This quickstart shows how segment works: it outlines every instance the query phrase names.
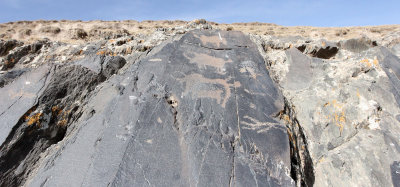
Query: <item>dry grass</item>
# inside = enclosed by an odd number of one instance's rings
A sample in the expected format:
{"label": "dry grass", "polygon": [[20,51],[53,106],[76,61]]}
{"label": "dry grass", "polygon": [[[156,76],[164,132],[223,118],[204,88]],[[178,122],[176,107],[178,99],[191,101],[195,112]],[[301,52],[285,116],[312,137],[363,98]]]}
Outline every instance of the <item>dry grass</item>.
{"label": "dry grass", "polygon": [[[140,22],[132,20],[118,21],[74,21],[62,20],[58,21],[54,20],[47,21],[41,20],[36,21],[24,21],[12,22],[0,24],[0,39],[15,39],[27,42],[32,42],[43,38],[47,38],[54,41],[59,41],[69,43],[82,43],[91,40],[103,39],[108,35],[125,33],[130,35],[149,34],[153,32],[158,28],[173,28],[186,25],[190,22],[184,21],[153,21],[149,20]],[[228,24],[208,22],[214,28],[225,30],[231,30],[260,35],[291,36],[300,36],[312,38],[322,38],[333,41],[360,37],[365,36],[371,38],[382,38],[396,32],[400,32],[400,25],[369,26],[363,27],[342,27],[338,28],[330,27],[292,26],[291,27],[281,26],[275,24],[254,22],[250,23],[238,23]],[[202,19],[192,21],[195,23],[201,24],[206,22]]]}

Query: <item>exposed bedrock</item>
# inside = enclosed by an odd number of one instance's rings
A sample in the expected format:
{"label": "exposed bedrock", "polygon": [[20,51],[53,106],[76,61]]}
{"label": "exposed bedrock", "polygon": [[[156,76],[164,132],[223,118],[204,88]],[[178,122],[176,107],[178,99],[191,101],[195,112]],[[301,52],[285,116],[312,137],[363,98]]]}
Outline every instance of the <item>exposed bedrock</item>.
{"label": "exposed bedrock", "polygon": [[[150,35],[131,35],[127,32],[115,37],[84,43],[93,34],[76,30],[75,36],[84,44],[71,44],[46,40],[24,43],[15,40],[1,41],[0,48],[0,186],[398,186],[400,179],[400,70],[399,47],[393,42],[385,47],[367,37],[332,42],[324,39],[310,39],[297,36],[268,36],[246,35],[237,31],[212,30],[205,21],[198,21],[195,26],[205,30],[194,30],[190,27],[174,32],[167,32],[161,28]],[[63,34],[64,29],[49,27],[40,31],[53,35]]]}
{"label": "exposed bedrock", "polygon": [[[266,48],[261,44],[269,42],[268,38],[254,36],[253,40],[259,44],[259,48],[266,60],[271,76],[278,84],[281,89],[290,109],[282,118],[288,120],[288,124],[295,124],[303,138],[296,141],[304,140],[306,147],[311,159],[315,177],[315,186],[398,186],[398,164],[400,156],[399,90],[400,86],[399,78],[400,66],[400,60],[396,55],[396,48],[388,49],[381,46],[374,47],[373,43],[368,46],[366,40],[353,40],[345,41],[335,58],[327,60],[323,58],[310,57],[303,53],[295,46],[309,45],[313,42],[302,43],[306,39],[301,39],[288,41],[283,39],[275,41],[275,46],[290,46],[286,48]],[[285,116],[289,114],[295,114],[294,117]],[[294,46],[287,45],[288,42],[292,42]]]}
{"label": "exposed bedrock", "polygon": [[198,30],[171,38],[144,56],[128,61],[125,66],[125,58],[104,55],[96,53],[66,65],[42,66],[34,71],[27,72],[2,88],[2,94],[15,93],[16,99],[9,101],[2,115],[2,144],[0,157],[2,185],[53,186],[161,186],[294,186],[301,183],[312,185],[304,176],[298,151],[294,151],[293,147],[298,145],[291,145],[286,124],[280,117],[285,110],[284,98],[265,68],[264,60],[249,37],[239,32],[213,31],[202,31]]}

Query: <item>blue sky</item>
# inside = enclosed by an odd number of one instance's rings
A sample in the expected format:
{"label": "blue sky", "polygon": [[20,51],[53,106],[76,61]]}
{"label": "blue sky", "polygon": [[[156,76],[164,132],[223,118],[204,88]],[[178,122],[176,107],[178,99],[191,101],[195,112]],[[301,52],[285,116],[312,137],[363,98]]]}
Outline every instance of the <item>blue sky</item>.
{"label": "blue sky", "polygon": [[78,20],[124,20],[131,19],[140,21],[145,20],[192,20],[198,18],[203,18],[221,23],[244,22],[261,22],[274,23],[287,26],[303,25],[312,26],[356,26],[371,25],[400,24],[400,0],[306,0],[249,0],[245,1],[233,0],[226,1],[210,0],[153,0],[76,0],[0,0],[0,23],[21,20],[36,20],[40,19],[51,20],[57,19]]}

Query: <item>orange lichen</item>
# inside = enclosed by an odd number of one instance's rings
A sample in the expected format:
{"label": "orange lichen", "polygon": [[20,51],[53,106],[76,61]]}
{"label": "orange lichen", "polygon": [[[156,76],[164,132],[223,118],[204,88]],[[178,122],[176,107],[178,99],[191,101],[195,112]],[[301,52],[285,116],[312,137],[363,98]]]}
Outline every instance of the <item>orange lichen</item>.
{"label": "orange lichen", "polygon": [[99,51],[95,54],[98,55],[104,55],[113,56],[117,56],[117,53],[113,52],[109,50],[103,50]]}
{"label": "orange lichen", "polygon": [[27,125],[29,126],[35,124],[38,126],[40,126],[40,119],[43,115],[44,114],[40,112],[38,113],[37,113],[31,116],[26,117],[26,120],[28,120]]}
{"label": "orange lichen", "polygon": [[332,100],[331,102],[328,102],[324,104],[324,107],[332,106],[333,108],[333,115],[332,113],[326,116],[325,117],[325,118],[333,123],[337,126],[339,127],[340,133],[341,134],[342,134],[346,120],[346,118],[345,113],[343,108],[343,104],[338,103],[336,100]]}
{"label": "orange lichen", "polygon": [[62,113],[62,109],[57,106],[53,106],[52,109],[52,114],[57,116],[61,114]]}
{"label": "orange lichen", "polygon": [[61,119],[63,120],[58,121],[57,125],[61,126],[65,126],[67,124],[67,120],[65,119]]}
{"label": "orange lichen", "polygon": [[379,66],[379,62],[376,56],[375,55],[373,62],[373,63],[377,68]]}
{"label": "orange lichen", "polygon": [[287,128],[287,133],[289,137],[289,141],[293,143],[291,144],[295,145],[293,146],[296,151],[297,149],[297,145],[296,147],[297,143],[296,145],[296,140],[293,136],[293,135],[290,130],[291,129]]}
{"label": "orange lichen", "polygon": [[127,47],[125,53],[125,55],[131,54],[132,52],[132,48],[131,47]]}
{"label": "orange lichen", "polygon": [[58,110],[58,106],[54,106],[53,105],[52,110],[53,113]]}
{"label": "orange lichen", "polygon": [[282,119],[287,123],[290,123],[291,121],[288,115],[284,114],[286,115],[283,115]]}
{"label": "orange lichen", "polygon": [[371,66],[372,68],[372,65],[368,59],[364,59],[359,62],[366,64],[366,66],[370,68]]}
{"label": "orange lichen", "polygon": [[100,51],[95,54],[99,55],[104,55],[105,53],[105,51]]}

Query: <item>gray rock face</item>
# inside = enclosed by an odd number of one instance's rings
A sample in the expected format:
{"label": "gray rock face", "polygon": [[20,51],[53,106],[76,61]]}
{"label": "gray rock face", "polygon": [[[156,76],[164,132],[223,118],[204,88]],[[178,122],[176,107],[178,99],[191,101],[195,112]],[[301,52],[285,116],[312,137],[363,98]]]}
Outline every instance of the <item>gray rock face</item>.
{"label": "gray rock face", "polygon": [[[85,44],[73,45],[46,40],[25,44],[15,41],[0,42],[0,144],[0,186],[399,186],[400,176],[400,63],[398,46],[393,43],[389,49],[365,38],[342,41],[329,41],[319,38],[315,40],[294,36],[287,37],[269,36],[247,36],[240,32],[213,30],[202,19],[188,27],[181,29],[169,36],[162,27],[149,36],[134,36],[124,32],[112,40],[100,40]],[[76,30],[76,38],[92,37],[93,33],[83,33]],[[45,32],[60,32],[49,27]],[[194,27],[207,30],[193,30]]]}
{"label": "gray rock face", "polygon": [[[340,49],[335,58],[329,60],[309,57],[294,48],[280,49],[272,49],[265,51],[265,56],[271,75],[282,89],[287,105],[286,109],[281,118],[286,119],[291,133],[295,132],[299,135],[292,144],[300,146],[306,145],[310,158],[302,163],[308,163],[304,168],[312,166],[315,176],[315,186],[398,186],[397,164],[400,158],[399,91],[399,69],[400,59],[384,47],[360,46],[357,40],[351,40],[345,47]],[[268,42],[254,36],[255,41],[259,43]],[[301,159],[301,155],[308,155],[306,150],[305,154],[299,154]]]}
{"label": "gray rock face", "polygon": [[[0,93],[18,92],[18,84],[26,84],[27,77],[31,82],[28,90],[32,95],[21,94],[19,100],[11,101],[3,109],[6,113],[2,114],[2,146],[0,150],[1,185],[53,186],[191,186],[294,186],[291,160],[294,156],[285,125],[279,118],[279,114],[284,110],[284,100],[264,65],[264,61],[253,42],[246,36],[239,32],[211,31],[192,31],[182,36],[173,38],[153,50],[147,56],[125,63],[125,58],[93,54],[68,65],[57,65],[26,73],[4,87]],[[30,99],[22,105],[17,102],[23,99]],[[19,113],[12,113],[13,106]]]}
{"label": "gray rock face", "polygon": [[343,48],[352,52],[358,53],[364,51],[377,45],[376,41],[371,41],[370,39],[366,38],[362,37],[364,38],[352,39],[350,39],[345,41],[339,42],[339,45]]}
{"label": "gray rock face", "polygon": [[[2,137],[1,135],[2,146],[0,150],[0,163],[1,167],[0,172],[2,180],[1,186],[16,186],[20,185],[24,182],[24,178],[28,175],[41,153],[51,145],[56,143],[64,138],[69,123],[79,118],[81,114],[80,106],[85,104],[85,99],[97,84],[111,76],[110,72],[120,68],[125,64],[123,60],[114,60],[118,57],[113,57],[108,60],[91,61],[91,63],[101,63],[100,65],[106,64],[107,71],[94,72],[88,69],[78,65],[74,65],[46,67],[41,68],[38,72],[32,73],[28,73],[26,77],[22,77],[16,81],[20,84],[11,84],[1,89],[3,94],[13,94],[13,97],[17,97],[8,107],[2,114]],[[27,88],[15,93],[15,88],[17,88],[22,84],[28,85]],[[7,103],[8,97],[3,97],[4,103]]]}

